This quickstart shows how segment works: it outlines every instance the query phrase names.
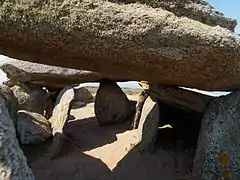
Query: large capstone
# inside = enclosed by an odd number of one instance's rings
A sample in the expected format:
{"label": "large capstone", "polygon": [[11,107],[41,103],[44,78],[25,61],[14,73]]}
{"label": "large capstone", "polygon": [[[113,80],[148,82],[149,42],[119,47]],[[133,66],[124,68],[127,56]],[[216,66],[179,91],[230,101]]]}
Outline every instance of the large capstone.
{"label": "large capstone", "polygon": [[[83,70],[98,72],[110,77],[115,76],[130,80],[145,80],[164,85],[175,85],[206,90],[235,90],[240,88],[239,74],[240,46],[240,37],[229,29],[233,30],[236,23],[224,17],[203,1],[169,1],[163,1],[149,4],[133,3],[128,4],[111,2],[102,0],[89,0],[79,1],[71,0],[62,2],[58,1],[36,1],[28,0],[10,1],[0,2],[0,53],[12,57],[23,60]],[[195,17],[199,15],[199,17],[206,17],[206,20],[200,20]]]}

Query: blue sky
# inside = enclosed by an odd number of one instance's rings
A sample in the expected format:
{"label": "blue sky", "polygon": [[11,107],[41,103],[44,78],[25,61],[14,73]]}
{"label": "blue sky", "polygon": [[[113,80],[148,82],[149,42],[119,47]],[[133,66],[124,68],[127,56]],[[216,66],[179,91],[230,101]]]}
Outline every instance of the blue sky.
{"label": "blue sky", "polygon": [[238,20],[238,25],[235,32],[240,33],[240,0],[207,0],[211,5],[223,13],[224,13],[225,16],[234,18]]}

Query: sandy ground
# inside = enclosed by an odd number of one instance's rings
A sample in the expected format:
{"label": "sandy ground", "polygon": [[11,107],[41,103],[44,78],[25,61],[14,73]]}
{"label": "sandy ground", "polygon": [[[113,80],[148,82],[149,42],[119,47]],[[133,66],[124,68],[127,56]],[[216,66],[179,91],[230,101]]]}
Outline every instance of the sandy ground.
{"label": "sandy ground", "polygon": [[[30,167],[32,168],[37,180],[125,180],[174,180],[185,179],[189,174],[191,169],[196,143],[189,134],[180,134],[171,128],[167,128],[159,129],[159,133],[155,150],[148,152],[143,152],[138,149],[138,139],[136,131],[129,131],[131,121],[124,124],[99,127],[94,115],[94,104],[90,103],[83,107],[74,106],[71,112],[71,116],[69,122],[64,130],[65,134],[70,138],[65,143],[64,148],[60,157],[54,160],[49,160],[49,149],[51,140],[43,144],[35,146],[23,146],[23,149],[28,159]],[[135,99],[140,91],[130,92],[127,93],[130,99]]]}

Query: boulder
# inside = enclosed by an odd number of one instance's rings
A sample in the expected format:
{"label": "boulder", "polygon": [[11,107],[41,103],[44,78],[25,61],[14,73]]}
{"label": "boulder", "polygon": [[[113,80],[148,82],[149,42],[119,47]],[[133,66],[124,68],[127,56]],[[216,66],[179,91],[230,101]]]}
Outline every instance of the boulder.
{"label": "boulder", "polygon": [[187,111],[191,111],[196,113],[203,114],[211,101],[215,98],[214,97],[196,92],[189,90],[177,87],[163,86],[147,82],[141,81],[140,84],[151,96],[156,98],[170,105],[172,105]]}
{"label": "boulder", "polygon": [[146,99],[150,95],[154,101],[158,102],[158,105],[160,109],[160,121],[159,126],[170,125],[175,129],[187,134],[191,134],[193,138],[191,139],[195,139],[198,137],[198,133],[204,113],[210,103],[214,98],[214,97],[202,94],[188,90],[176,87],[171,87],[156,85],[148,82],[142,81],[139,84],[143,87],[144,91],[140,95],[139,99],[136,106],[136,111],[132,127],[133,129],[137,129],[142,113],[142,109]]}
{"label": "boulder", "polygon": [[176,16],[181,17],[187,17],[194,20],[198,21],[211,26],[218,26],[218,25],[224,28],[226,28],[232,31],[234,31],[235,28],[237,24],[236,20],[231,18],[225,17],[223,13],[220,12],[213,7],[207,2],[202,0],[109,0],[112,2],[125,3],[129,4],[130,3],[140,2],[141,3],[146,4],[154,8],[162,8],[169,11],[174,13]]}
{"label": "boulder", "polygon": [[74,99],[74,90],[72,87],[68,86],[67,86],[60,92],[57,98],[54,109],[52,115],[52,116],[49,120],[49,121],[51,124],[52,132],[53,136],[53,140],[51,154],[50,153],[51,158],[56,158],[60,153],[64,142],[65,136],[63,132],[63,128],[64,128],[68,120],[72,103]]}
{"label": "boulder", "polygon": [[92,94],[86,87],[82,87],[78,86],[79,87],[74,87],[75,96],[74,101],[88,103],[88,102],[92,102],[94,99],[93,95]]}
{"label": "boulder", "polygon": [[240,160],[240,140],[239,142],[240,134],[240,91],[236,91],[226,96],[219,97],[212,101],[207,110],[202,121],[201,129],[198,141],[197,152],[196,150],[193,166],[193,173],[194,179],[198,180],[221,179],[230,179],[234,180],[240,179],[240,168],[239,164]]}
{"label": "boulder", "polygon": [[42,64],[28,62],[10,58],[5,56],[0,56],[0,68],[7,76],[9,80],[5,83],[9,85],[14,85],[18,82],[26,82],[46,87],[51,90],[57,89],[59,88],[63,88],[68,85],[77,84],[85,82],[93,82],[98,81],[103,77],[99,74],[94,72],[81,70],[72,69],[64,68]]}
{"label": "boulder", "polygon": [[6,101],[5,100],[0,93],[0,160],[1,158],[0,167],[0,179],[3,180],[10,180],[14,179],[17,180],[34,180],[34,176],[31,170],[28,166],[26,158],[23,152],[19,146],[19,145],[16,134],[15,128],[8,110]]}
{"label": "boulder", "polygon": [[154,8],[144,4],[135,3],[131,4],[123,4],[100,0],[93,0],[77,1],[71,0],[62,2],[60,1],[34,1],[30,0],[8,1],[9,0],[0,2],[0,53],[12,57],[23,60],[58,66],[92,71],[101,73],[107,76],[116,76],[131,80],[145,80],[159,84],[166,85],[175,85],[206,90],[235,90],[240,88],[239,74],[240,46],[240,37],[236,34],[225,28],[218,26],[213,27],[195,20],[189,18],[176,16],[175,14],[161,8]]}
{"label": "boulder", "polygon": [[154,146],[158,132],[159,122],[159,106],[157,102],[156,102],[149,96],[146,100],[143,106],[143,107],[139,124],[137,131],[139,138],[140,141],[139,146],[141,150],[147,151],[151,150]]}
{"label": "boulder", "polygon": [[0,93],[1,97],[5,100],[5,103],[12,120],[13,120],[14,125],[16,126],[17,120],[18,103],[17,98],[15,97],[13,92],[8,86],[4,85],[0,85]]}
{"label": "boulder", "polygon": [[17,125],[17,132],[19,139],[22,144],[37,144],[41,143],[45,141],[52,136],[52,133],[49,121],[42,115],[37,113],[30,112],[22,110],[21,109],[18,113],[17,120],[18,118]]}
{"label": "boulder", "polygon": [[109,124],[122,123],[130,119],[133,114],[133,109],[131,104],[126,95],[117,84],[116,82],[108,81],[102,81],[101,80],[100,85],[95,98],[94,111],[95,109],[95,115],[98,122],[101,126]]}
{"label": "boulder", "polygon": [[49,106],[50,100],[49,102],[49,97],[47,91],[43,90],[40,86],[27,83],[21,83],[17,85],[16,85],[11,88],[14,94],[18,101],[19,106],[19,110],[24,110],[28,111],[33,112],[44,115],[46,114],[47,107]]}

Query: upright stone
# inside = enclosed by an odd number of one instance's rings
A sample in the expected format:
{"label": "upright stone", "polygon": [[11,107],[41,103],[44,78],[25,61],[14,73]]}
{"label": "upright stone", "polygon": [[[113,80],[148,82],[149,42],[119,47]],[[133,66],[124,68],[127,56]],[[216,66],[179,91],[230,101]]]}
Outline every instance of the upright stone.
{"label": "upright stone", "polygon": [[18,140],[17,140],[15,128],[8,110],[6,102],[0,93],[0,160],[1,158],[0,165],[0,179],[3,180],[34,180],[34,178],[33,174],[31,170],[28,166],[27,163],[26,158],[23,153],[19,146]]}
{"label": "upright stone", "polygon": [[202,121],[202,125],[198,141],[198,145],[193,166],[193,175],[196,180],[218,180],[222,179],[227,180],[236,180],[240,179],[240,113],[240,91],[236,91],[226,96],[220,97],[213,100],[208,108]]}
{"label": "upright stone", "polygon": [[60,153],[64,142],[65,136],[63,132],[63,129],[66,124],[67,123],[70,112],[71,106],[74,99],[74,90],[72,87],[68,86],[69,87],[65,87],[59,94],[56,101],[55,106],[53,111],[52,116],[49,120],[51,124],[53,137],[53,142],[50,156],[52,157],[50,158],[56,158]]}
{"label": "upright stone", "polygon": [[130,102],[127,97],[126,95],[117,84],[116,82],[108,81],[107,80],[101,82],[95,98],[95,105],[94,103],[95,114],[98,122],[101,126],[109,124],[122,123],[129,119],[133,114],[133,109]]}
{"label": "upright stone", "polygon": [[133,129],[137,129],[138,127],[141,116],[142,110],[145,102],[149,95],[148,94],[144,89],[139,96],[136,106],[136,110],[134,116],[131,128]]}
{"label": "upright stone", "polygon": [[30,112],[21,110],[22,111],[18,111],[18,115],[17,120],[18,118],[17,125],[17,132],[19,139],[22,144],[36,144],[41,143],[45,141],[52,136],[52,133],[49,121],[42,115],[37,113]]}
{"label": "upright stone", "polygon": [[156,102],[149,96],[146,100],[143,106],[143,107],[140,120],[138,130],[137,128],[138,135],[140,139],[139,147],[143,150],[149,150],[153,148],[157,136],[159,124],[159,106],[157,102]]}
{"label": "upright stone", "polygon": [[19,106],[18,108],[18,103],[17,99],[14,95],[13,91],[7,86],[6,85],[2,85],[1,87],[0,85],[0,93],[4,99],[10,115],[12,120],[13,120],[14,125],[16,126],[17,122],[17,113]]}

